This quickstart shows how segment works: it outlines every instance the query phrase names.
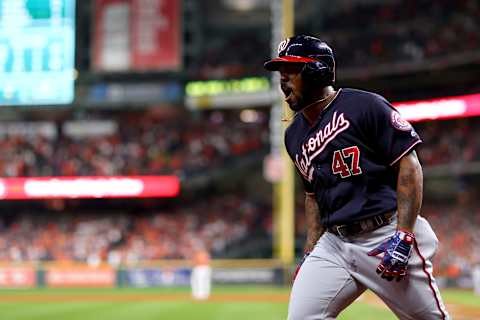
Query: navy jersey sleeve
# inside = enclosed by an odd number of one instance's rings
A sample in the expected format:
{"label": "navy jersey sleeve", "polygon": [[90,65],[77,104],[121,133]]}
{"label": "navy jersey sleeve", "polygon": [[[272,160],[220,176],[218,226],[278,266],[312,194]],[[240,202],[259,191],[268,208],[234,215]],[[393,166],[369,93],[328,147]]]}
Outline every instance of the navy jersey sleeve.
{"label": "navy jersey sleeve", "polygon": [[305,193],[310,194],[314,194],[314,190],[312,184],[306,180],[298,170],[299,169],[296,169],[297,173],[301,179],[303,183],[304,187]]}
{"label": "navy jersey sleeve", "polygon": [[368,135],[373,143],[374,149],[381,157],[385,159],[386,163],[391,166],[398,162],[401,158],[415,148],[422,141],[410,123],[402,118],[396,109],[381,96],[374,96],[369,106],[366,116]]}

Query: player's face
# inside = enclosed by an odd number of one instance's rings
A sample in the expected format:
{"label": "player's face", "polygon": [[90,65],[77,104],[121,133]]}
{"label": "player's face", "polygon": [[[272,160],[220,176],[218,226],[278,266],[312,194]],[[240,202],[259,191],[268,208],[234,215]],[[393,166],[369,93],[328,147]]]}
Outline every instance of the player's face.
{"label": "player's face", "polygon": [[287,63],[279,67],[280,76],[281,88],[285,96],[285,100],[293,111],[300,111],[305,105],[305,96],[304,98],[305,85],[302,80],[301,73],[304,64]]}

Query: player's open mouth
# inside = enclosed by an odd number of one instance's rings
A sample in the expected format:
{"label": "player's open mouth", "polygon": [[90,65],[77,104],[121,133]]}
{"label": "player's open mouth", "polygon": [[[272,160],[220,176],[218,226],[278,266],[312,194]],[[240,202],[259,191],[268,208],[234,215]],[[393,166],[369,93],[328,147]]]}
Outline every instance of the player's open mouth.
{"label": "player's open mouth", "polygon": [[285,101],[288,101],[293,95],[293,90],[290,88],[286,87],[282,87],[282,90],[285,96]]}
{"label": "player's open mouth", "polygon": [[286,96],[286,100],[290,100],[288,99],[293,95],[293,91],[290,91]]}

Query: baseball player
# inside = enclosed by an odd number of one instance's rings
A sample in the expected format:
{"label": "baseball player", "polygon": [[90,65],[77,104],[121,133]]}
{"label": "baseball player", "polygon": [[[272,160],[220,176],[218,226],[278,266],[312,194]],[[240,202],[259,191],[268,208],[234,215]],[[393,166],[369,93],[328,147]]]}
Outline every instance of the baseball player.
{"label": "baseball player", "polygon": [[268,71],[280,71],[282,90],[291,109],[296,113],[285,133],[286,148],[305,186],[305,207],[308,226],[304,257],[298,267],[290,296],[288,320],[333,319],[367,289],[373,290],[400,319],[420,320],[425,319],[450,319],[432,273],[432,258],[437,250],[438,239],[427,221],[419,215],[422,201],[422,169],[414,149],[422,142],[417,133],[382,96],[369,92],[345,88],[337,89],[333,87],[335,79],[335,58],[332,50],[326,43],[315,37],[300,35],[286,39],[280,43],[277,57],[266,62],[264,66]]}

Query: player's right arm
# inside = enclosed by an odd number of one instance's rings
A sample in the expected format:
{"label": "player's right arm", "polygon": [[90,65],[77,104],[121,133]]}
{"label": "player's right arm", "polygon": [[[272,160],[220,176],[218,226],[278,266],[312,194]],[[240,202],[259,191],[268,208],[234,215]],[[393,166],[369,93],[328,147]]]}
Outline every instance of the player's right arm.
{"label": "player's right arm", "polygon": [[304,248],[304,255],[298,264],[293,276],[293,280],[295,280],[305,260],[309,255],[314,248],[316,243],[323,233],[324,229],[320,222],[320,211],[317,204],[314,193],[306,192],[305,195],[305,207],[306,221],[307,235],[306,242]]}
{"label": "player's right arm", "polygon": [[320,211],[314,195],[313,193],[308,193],[308,191],[305,195],[305,211],[306,217],[307,233],[306,242],[304,248],[304,252],[311,252],[313,249],[316,243],[324,232],[324,229],[320,221]]}
{"label": "player's right arm", "polygon": [[[307,235],[304,247],[304,253],[307,254],[311,252],[319,238],[320,238],[324,231],[320,221],[320,211],[317,203],[313,186],[301,173],[296,165],[295,167],[297,173],[301,179],[305,190],[305,203],[306,225],[306,231]],[[295,156],[293,150],[294,146],[298,145],[299,139],[298,137],[303,135],[303,133],[295,133],[295,121],[286,129],[285,136],[285,146],[292,161],[295,165]]]}

